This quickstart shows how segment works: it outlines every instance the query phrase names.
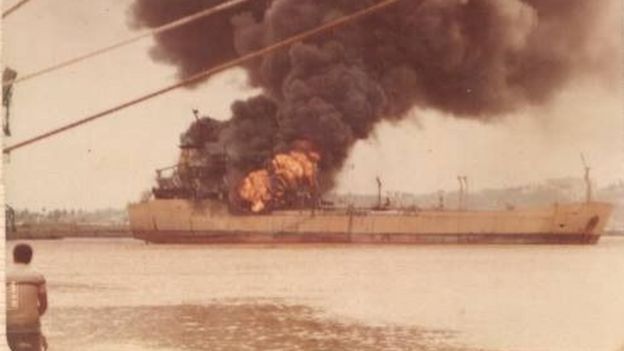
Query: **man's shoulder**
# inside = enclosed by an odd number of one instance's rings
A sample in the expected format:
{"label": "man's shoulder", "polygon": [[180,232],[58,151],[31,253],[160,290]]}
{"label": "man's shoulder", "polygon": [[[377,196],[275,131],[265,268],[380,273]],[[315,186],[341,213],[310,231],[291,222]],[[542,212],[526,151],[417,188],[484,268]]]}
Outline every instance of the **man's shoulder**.
{"label": "man's shoulder", "polygon": [[13,265],[8,268],[6,275],[6,282],[9,283],[13,282],[18,283],[45,284],[45,277],[40,273],[32,269],[28,266],[24,265]]}

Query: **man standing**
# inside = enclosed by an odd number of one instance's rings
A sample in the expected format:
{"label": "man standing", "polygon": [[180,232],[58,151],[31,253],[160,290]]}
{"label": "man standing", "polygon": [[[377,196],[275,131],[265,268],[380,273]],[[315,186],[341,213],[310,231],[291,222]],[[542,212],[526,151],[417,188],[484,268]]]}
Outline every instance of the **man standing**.
{"label": "man standing", "polygon": [[29,265],[33,255],[32,248],[26,244],[17,244],[13,250],[13,266],[7,270],[6,279],[6,314],[7,340],[12,351],[41,351],[45,342],[41,332],[40,316],[44,314],[47,308],[47,297],[45,279],[42,275],[32,270]]}

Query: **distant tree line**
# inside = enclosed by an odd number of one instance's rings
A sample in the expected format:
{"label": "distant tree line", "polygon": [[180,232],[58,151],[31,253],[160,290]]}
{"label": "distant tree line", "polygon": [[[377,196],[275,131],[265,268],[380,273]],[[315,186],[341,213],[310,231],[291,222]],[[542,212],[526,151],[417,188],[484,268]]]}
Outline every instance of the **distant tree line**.
{"label": "distant tree line", "polygon": [[14,216],[16,225],[28,224],[61,223],[103,224],[123,224],[127,223],[127,213],[125,210],[110,208],[93,210],[75,209],[51,209],[43,208],[39,210],[25,209],[15,209],[15,214]]}

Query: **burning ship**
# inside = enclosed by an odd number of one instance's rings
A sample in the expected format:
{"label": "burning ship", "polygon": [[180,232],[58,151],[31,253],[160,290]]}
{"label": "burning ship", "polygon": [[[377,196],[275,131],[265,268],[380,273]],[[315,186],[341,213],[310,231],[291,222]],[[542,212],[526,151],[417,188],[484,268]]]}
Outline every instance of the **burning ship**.
{"label": "burning ship", "polygon": [[[157,33],[150,57],[177,67],[180,78],[187,78],[221,63],[253,53],[342,17],[342,26],[257,57],[239,65],[247,73],[248,85],[259,90],[260,95],[233,103],[231,119],[224,121],[199,116],[181,138],[179,162],[172,169],[160,171],[152,199],[129,206],[130,225],[135,237],[151,242],[174,243],[261,243],[294,242],[397,243],[596,243],[612,211],[609,204],[591,201],[534,208],[487,211],[437,209],[419,210],[380,206],[368,209],[333,207],[322,199],[333,187],[335,176],[340,172],[354,144],[371,136],[377,124],[384,121],[396,122],[413,114],[414,109],[436,110],[448,116],[489,122],[528,106],[546,105],[573,77],[610,66],[596,61],[598,57],[608,59],[610,55],[596,55],[593,33],[605,7],[598,2],[579,0],[556,2],[545,0],[489,1],[397,1],[352,21],[348,16],[378,1],[282,0],[252,1],[172,31]],[[132,10],[138,27],[156,28],[225,0],[155,2],[150,0],[135,0]]]}
{"label": "burning ship", "polygon": [[[252,170],[230,189],[224,180],[228,178],[228,154],[220,150],[217,142],[203,144],[204,152],[199,152],[193,144],[183,143],[179,163],[176,167],[157,171],[158,184],[152,191],[154,198],[129,206],[129,215],[131,230],[136,238],[155,243],[376,243],[399,244],[470,244],[481,243],[504,244],[595,244],[604,230],[612,209],[610,204],[591,201],[547,206],[542,208],[510,209],[495,211],[447,210],[442,207],[431,210],[392,208],[388,203],[367,209],[350,207],[336,208],[318,197],[319,187],[317,176],[321,156],[310,142],[297,141],[289,152],[277,154],[260,169]],[[196,121],[195,127],[205,126],[210,119]],[[213,183],[206,183],[204,179],[222,179]],[[167,176],[163,175],[166,170],[172,173]]]}

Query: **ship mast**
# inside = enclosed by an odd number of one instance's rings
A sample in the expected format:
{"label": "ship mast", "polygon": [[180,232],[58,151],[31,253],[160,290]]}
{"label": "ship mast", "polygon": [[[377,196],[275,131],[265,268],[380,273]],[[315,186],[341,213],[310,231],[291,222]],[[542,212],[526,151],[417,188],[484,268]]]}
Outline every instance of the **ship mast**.
{"label": "ship mast", "polygon": [[457,176],[457,180],[459,183],[459,190],[458,197],[459,195],[459,200],[457,200],[457,209],[460,210],[462,209],[464,200],[464,182],[462,182],[462,178],[459,176]]}
{"label": "ship mast", "polygon": [[438,193],[438,209],[440,210],[444,210],[445,205],[444,204],[444,193],[441,189]]}
{"label": "ship mast", "polygon": [[588,165],[585,158],[583,153],[581,153],[581,160],[583,164],[584,168],[584,177],[586,188],[586,202],[588,203],[592,201],[592,188],[591,183],[590,172],[591,168]]}
{"label": "ship mast", "polygon": [[470,206],[468,206],[469,202],[469,190],[468,177],[464,175],[462,178],[463,178],[464,186],[464,204],[463,202],[464,209],[466,209]]}
{"label": "ship mast", "polygon": [[468,192],[468,177],[466,176],[457,176],[457,180],[458,180],[460,186],[459,190],[459,194],[458,209],[460,210],[464,210],[466,206],[465,205],[466,200]]}
{"label": "ship mast", "polygon": [[376,178],[378,194],[377,199],[377,209],[381,209],[381,194],[382,182],[379,176],[376,177]]}

